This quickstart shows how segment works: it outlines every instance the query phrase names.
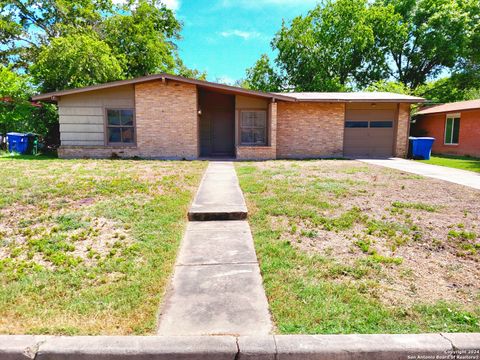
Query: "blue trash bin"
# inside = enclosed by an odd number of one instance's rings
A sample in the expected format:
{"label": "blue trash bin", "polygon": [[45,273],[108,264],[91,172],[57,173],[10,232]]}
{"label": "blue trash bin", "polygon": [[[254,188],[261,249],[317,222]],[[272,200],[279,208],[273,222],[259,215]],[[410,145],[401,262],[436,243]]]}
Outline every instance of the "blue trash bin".
{"label": "blue trash bin", "polygon": [[35,135],[31,134],[19,133],[12,132],[7,134],[8,151],[22,154],[26,154],[31,153],[32,146]]}
{"label": "blue trash bin", "polygon": [[429,160],[431,155],[431,151],[435,138],[429,137],[410,137],[409,139],[410,141],[411,155],[414,159],[418,159]]}

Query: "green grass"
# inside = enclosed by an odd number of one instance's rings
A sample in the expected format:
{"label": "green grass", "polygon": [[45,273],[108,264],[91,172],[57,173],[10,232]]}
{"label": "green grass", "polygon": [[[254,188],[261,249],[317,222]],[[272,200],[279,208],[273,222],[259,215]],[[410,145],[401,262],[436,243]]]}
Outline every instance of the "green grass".
{"label": "green grass", "polygon": [[437,155],[433,155],[435,156],[431,156],[430,160],[419,160],[422,162],[428,163],[430,164],[443,166],[476,172],[480,172],[480,159],[472,157],[464,156]]}
{"label": "green grass", "polygon": [[[382,280],[386,279],[386,271],[396,269],[404,277],[412,270],[402,267],[403,257],[382,254],[376,248],[376,239],[384,239],[394,247],[404,246],[416,239],[417,227],[408,217],[402,223],[376,219],[371,215],[355,207],[345,208],[347,199],[362,195],[369,196],[362,182],[355,182],[338,179],[330,179],[327,170],[320,172],[316,170],[310,176],[307,162],[289,163],[296,166],[283,167],[281,161],[266,169],[261,164],[249,163],[238,163],[236,167],[240,182],[248,203],[250,221],[270,309],[278,332],[284,334],[390,333],[451,332],[465,332],[480,331],[480,308],[469,312],[460,304],[439,301],[434,304],[416,300],[411,306],[393,306],[387,301],[383,301]],[[356,249],[350,256],[351,261],[344,261],[326,252],[308,251],[296,245],[295,236],[302,236],[312,241],[318,236],[318,231],[326,231],[332,234],[349,232],[353,234],[350,239],[352,247]],[[424,204],[398,202],[398,207],[405,211],[411,208],[432,211],[437,209]],[[337,173],[357,174],[357,171],[339,169]],[[324,235],[319,241],[327,241],[329,235]],[[283,172],[289,176],[275,177]],[[280,221],[284,226],[273,226]],[[363,228],[359,233],[354,226]]]}
{"label": "green grass", "polygon": [[186,221],[186,211],[198,184],[205,164],[200,162],[184,162],[120,160],[61,160],[43,156],[27,157],[6,155],[0,158],[0,258],[0,333],[57,334],[151,334],[155,333],[157,312],[174,263],[178,247]]}

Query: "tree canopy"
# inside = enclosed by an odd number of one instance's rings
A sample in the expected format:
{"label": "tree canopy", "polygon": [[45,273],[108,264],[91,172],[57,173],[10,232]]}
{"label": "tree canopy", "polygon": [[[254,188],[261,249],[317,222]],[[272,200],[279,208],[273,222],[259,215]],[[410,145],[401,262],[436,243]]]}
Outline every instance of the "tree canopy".
{"label": "tree canopy", "polygon": [[157,0],[129,0],[119,7],[110,0],[0,0],[0,25],[3,30],[0,34],[0,62],[14,69],[31,73],[34,81],[41,91],[49,91],[93,84],[113,80],[136,77],[158,72],[166,72],[201,77],[205,74],[186,68],[178,55],[175,43],[180,37],[181,24],[170,9]]}
{"label": "tree canopy", "polygon": [[[284,23],[271,42],[272,48],[277,55],[272,64],[266,55],[262,56],[255,65],[247,70],[245,83],[253,88],[261,90],[340,91],[371,88],[397,83],[397,91],[419,92],[430,90],[439,93],[446,83],[454,87],[456,95],[438,96],[442,99],[464,97],[480,87],[480,3],[476,0],[325,0],[305,15],[296,17],[289,23]],[[439,77],[449,79],[438,82]]]}

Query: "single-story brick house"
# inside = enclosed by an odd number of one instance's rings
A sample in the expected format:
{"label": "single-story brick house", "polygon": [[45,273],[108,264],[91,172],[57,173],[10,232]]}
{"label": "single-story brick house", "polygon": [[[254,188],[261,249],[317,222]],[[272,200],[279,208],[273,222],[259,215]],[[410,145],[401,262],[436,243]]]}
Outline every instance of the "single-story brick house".
{"label": "single-story brick house", "polygon": [[415,125],[414,130],[415,134],[434,137],[436,139],[433,145],[432,152],[439,154],[466,155],[480,157],[480,99],[476,100],[464,101],[444,104],[430,107],[420,110],[416,115]]}
{"label": "single-story brick house", "polygon": [[411,103],[423,102],[423,98],[387,93],[267,93],[204,81],[185,78],[168,74],[156,74],[130,80],[118,81],[83,88],[60,91],[34,96],[33,100],[52,101],[58,103],[60,119],[61,145],[59,149],[59,157],[109,157],[113,154],[129,157],[193,159],[212,156],[233,157],[241,159],[309,158],[352,156],[406,156],[407,150]]}

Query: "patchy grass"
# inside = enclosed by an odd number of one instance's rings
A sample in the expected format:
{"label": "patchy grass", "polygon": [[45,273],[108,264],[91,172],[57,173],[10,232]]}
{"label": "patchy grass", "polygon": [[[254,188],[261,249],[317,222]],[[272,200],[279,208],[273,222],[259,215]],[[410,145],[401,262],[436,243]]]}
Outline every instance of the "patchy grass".
{"label": "patchy grass", "polygon": [[398,333],[480,331],[480,280],[479,261],[480,193],[463,187],[352,161],[325,161],[278,161],[236,164],[241,186],[247,199],[251,223],[265,287],[274,320],[280,333]]}
{"label": "patchy grass", "polygon": [[12,157],[8,156],[1,157],[0,199],[0,332],[15,334],[151,334],[155,332],[157,311],[171,272],[185,223],[185,213],[198,184],[205,164],[200,162],[182,162],[103,160],[62,160],[45,157]]}
{"label": "patchy grass", "polygon": [[429,163],[430,164],[444,166],[449,167],[476,172],[480,172],[480,159],[472,157],[466,156],[461,156],[439,155],[431,156],[430,160],[421,160],[421,162]]}

